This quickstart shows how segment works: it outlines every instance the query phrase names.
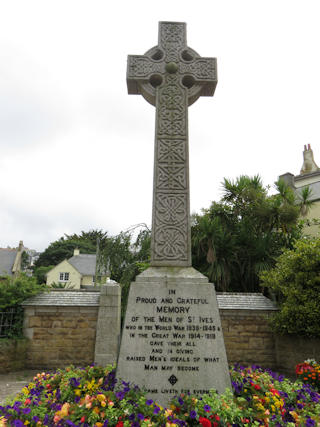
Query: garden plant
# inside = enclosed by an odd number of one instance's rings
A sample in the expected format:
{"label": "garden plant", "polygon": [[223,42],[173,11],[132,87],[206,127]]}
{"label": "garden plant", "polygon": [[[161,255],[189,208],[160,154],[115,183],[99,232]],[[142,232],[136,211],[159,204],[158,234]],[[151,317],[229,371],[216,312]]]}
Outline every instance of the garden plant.
{"label": "garden plant", "polygon": [[317,426],[320,422],[320,395],[305,378],[293,382],[269,370],[265,370],[257,366],[245,367],[238,365],[230,369],[233,390],[228,390],[220,396],[214,391],[202,396],[182,395],[175,397],[167,408],[163,408],[152,400],[147,398],[145,393],[136,386],[124,381],[117,384],[114,367],[91,366],[84,368],[76,368],[72,366],[54,373],[39,373],[30,384],[23,388],[16,398],[0,407],[0,426],[52,426],[107,427],[188,426],[218,427],[227,426]]}

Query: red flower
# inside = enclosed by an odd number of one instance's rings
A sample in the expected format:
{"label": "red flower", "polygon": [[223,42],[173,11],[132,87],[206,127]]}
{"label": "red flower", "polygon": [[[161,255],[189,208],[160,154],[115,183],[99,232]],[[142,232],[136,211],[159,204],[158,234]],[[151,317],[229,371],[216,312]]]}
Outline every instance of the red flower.
{"label": "red flower", "polygon": [[202,426],[205,427],[211,427],[212,425],[209,419],[208,419],[204,417],[199,417],[199,421]]}
{"label": "red flower", "polygon": [[84,423],[85,421],[85,416],[82,416],[81,420],[80,418],[80,422]]}
{"label": "red flower", "polygon": [[116,427],[123,427],[124,424],[123,421],[119,421],[116,425]]}
{"label": "red flower", "polygon": [[31,399],[27,398],[24,403],[24,405],[27,405],[31,403]]}
{"label": "red flower", "polygon": [[254,387],[256,390],[260,390],[262,388],[257,384],[255,384]]}

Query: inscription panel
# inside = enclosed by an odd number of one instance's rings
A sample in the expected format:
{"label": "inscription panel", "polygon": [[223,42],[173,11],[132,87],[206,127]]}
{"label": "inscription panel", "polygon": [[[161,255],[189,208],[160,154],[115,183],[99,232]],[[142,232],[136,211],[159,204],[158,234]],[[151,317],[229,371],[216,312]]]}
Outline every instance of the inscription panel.
{"label": "inscription panel", "polygon": [[[157,283],[136,283],[131,284],[130,295],[123,333],[117,376],[124,379],[130,377],[132,381],[147,388],[149,397],[165,406],[170,398],[181,393],[189,392],[196,395],[208,393],[210,389],[214,388],[222,392],[226,385],[224,379],[228,377],[226,356],[217,304],[213,285],[209,284]],[[223,377],[223,382],[218,380]]]}

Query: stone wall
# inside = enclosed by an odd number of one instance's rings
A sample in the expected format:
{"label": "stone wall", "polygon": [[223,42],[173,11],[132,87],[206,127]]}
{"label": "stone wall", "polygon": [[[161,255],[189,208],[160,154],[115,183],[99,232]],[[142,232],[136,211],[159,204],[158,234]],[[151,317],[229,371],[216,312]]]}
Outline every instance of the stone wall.
{"label": "stone wall", "polygon": [[[120,318],[120,288],[114,285],[100,291],[52,291],[33,298],[24,305],[25,312],[24,333],[29,340],[0,340],[0,373],[26,368],[45,369],[52,369],[72,364],[81,366],[94,362],[103,363],[115,363],[119,338]],[[244,365],[255,364],[293,376],[295,365],[308,358],[320,359],[320,340],[309,339],[293,336],[274,336],[268,326],[267,319],[275,310],[275,305],[260,294],[218,294],[217,296],[228,360],[229,364],[240,363]]]}
{"label": "stone wall", "polygon": [[24,327],[25,335],[30,338],[26,360],[26,367],[40,369],[51,369],[66,366],[72,364],[79,366],[84,366],[92,363],[94,359],[95,340],[98,311],[98,307],[55,307],[33,306],[25,308],[25,320]]}
{"label": "stone wall", "polygon": [[26,368],[52,369],[69,365],[83,366],[97,362],[104,364],[111,364],[116,362],[119,341],[120,325],[120,305],[121,295],[120,286],[115,283],[109,283],[98,288],[93,288],[86,290],[52,290],[29,299],[23,303],[24,311],[24,335],[30,339],[26,360]]}
{"label": "stone wall", "polygon": [[302,363],[304,360],[312,358],[320,362],[320,339],[310,339],[293,335],[275,336],[275,347],[276,361],[279,371],[291,377],[295,375],[295,367],[298,363]]}
{"label": "stone wall", "polygon": [[255,364],[264,367],[274,369],[276,368],[276,358],[274,337],[269,327],[266,318],[270,316],[270,312],[261,310],[257,311],[253,310],[225,310],[221,309],[220,314],[227,355],[229,364],[239,363],[245,365],[250,365]]}
{"label": "stone wall", "polygon": [[28,345],[29,344],[27,339],[0,339],[0,374],[8,373],[8,372],[21,370],[25,367],[25,363]]}

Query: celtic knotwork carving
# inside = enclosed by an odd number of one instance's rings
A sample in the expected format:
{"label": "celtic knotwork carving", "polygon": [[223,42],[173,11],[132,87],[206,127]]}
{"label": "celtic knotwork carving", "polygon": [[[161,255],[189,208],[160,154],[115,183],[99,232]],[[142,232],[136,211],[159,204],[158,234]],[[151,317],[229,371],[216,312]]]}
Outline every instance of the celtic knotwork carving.
{"label": "celtic knotwork carving", "polygon": [[164,65],[160,63],[155,62],[148,58],[144,57],[134,56],[129,57],[128,78],[132,77],[136,78],[149,76],[150,74],[158,72],[162,73],[164,69]]}
{"label": "celtic knotwork carving", "polygon": [[179,85],[177,77],[167,76],[166,85],[159,89],[158,100],[159,109],[158,112],[158,135],[180,136],[184,136],[186,133],[186,95],[185,90]]}
{"label": "celtic knotwork carving", "polygon": [[183,223],[187,218],[188,213],[187,198],[186,194],[168,194],[158,193],[156,197],[156,204],[157,208],[156,215],[156,224],[160,226],[164,224],[175,225]]}
{"label": "celtic knotwork carving", "polygon": [[216,78],[216,62],[214,58],[204,58],[200,59],[196,59],[191,63],[187,63],[181,62],[179,65],[179,71],[183,74],[189,74],[193,75],[196,80],[207,79],[212,79]]}
{"label": "celtic knotwork carving", "polygon": [[178,60],[179,55],[179,51],[185,46],[186,42],[185,28],[185,24],[181,23],[180,24],[174,23],[162,23],[160,30],[160,44],[166,53],[166,61],[171,62],[169,61],[174,61]]}
{"label": "celtic knotwork carving", "polygon": [[157,181],[156,185],[158,190],[182,190],[186,189],[186,173],[184,165],[159,165],[157,173]]}
{"label": "celtic knotwork carving", "polygon": [[157,149],[158,161],[160,163],[184,163],[186,158],[186,143],[185,139],[158,139]]}
{"label": "celtic knotwork carving", "polygon": [[154,236],[155,242],[155,249],[154,260],[157,261],[167,260],[172,261],[187,261],[187,252],[188,254],[187,245],[187,233],[186,224],[182,223],[180,227],[168,226],[161,227],[157,228]]}

